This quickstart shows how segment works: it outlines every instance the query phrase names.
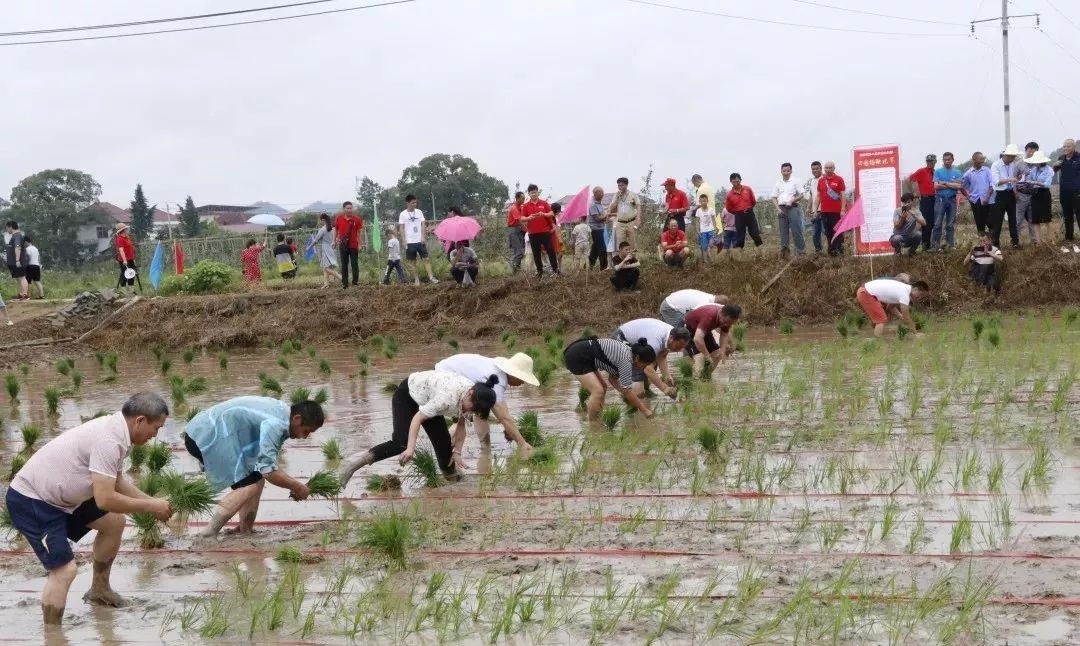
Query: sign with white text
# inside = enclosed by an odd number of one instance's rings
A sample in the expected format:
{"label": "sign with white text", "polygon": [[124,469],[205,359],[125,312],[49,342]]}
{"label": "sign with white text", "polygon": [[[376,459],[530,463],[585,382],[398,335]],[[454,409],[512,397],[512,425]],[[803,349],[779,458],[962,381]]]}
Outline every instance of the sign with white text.
{"label": "sign with white text", "polygon": [[900,171],[900,145],[882,145],[858,147],[853,150],[853,166],[855,173],[855,199],[862,197],[866,223],[855,231],[855,255],[877,255],[894,252],[889,240],[893,232],[893,216],[895,209],[899,207],[901,190]]}

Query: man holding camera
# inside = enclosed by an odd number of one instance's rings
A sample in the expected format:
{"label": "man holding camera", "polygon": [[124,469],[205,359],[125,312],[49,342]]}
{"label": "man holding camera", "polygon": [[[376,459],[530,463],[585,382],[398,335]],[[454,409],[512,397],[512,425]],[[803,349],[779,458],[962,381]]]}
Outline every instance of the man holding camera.
{"label": "man holding camera", "polygon": [[926,226],[926,220],[920,212],[914,208],[914,194],[905,192],[901,197],[901,207],[894,211],[894,231],[890,239],[890,243],[893,247],[896,255],[900,255],[905,247],[909,249],[909,255],[914,255],[918,247],[923,240],[922,228]]}

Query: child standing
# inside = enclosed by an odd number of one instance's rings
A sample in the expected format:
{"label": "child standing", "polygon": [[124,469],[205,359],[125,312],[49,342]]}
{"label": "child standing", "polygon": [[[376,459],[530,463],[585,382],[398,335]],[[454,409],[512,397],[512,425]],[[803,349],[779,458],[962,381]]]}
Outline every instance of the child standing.
{"label": "child standing", "polygon": [[575,264],[584,269],[588,267],[592,238],[591,229],[583,217],[581,222],[574,226],[571,233],[571,237],[574,245],[574,250]]}
{"label": "child standing", "polygon": [[698,240],[703,262],[709,263],[710,259],[710,248],[712,247],[715,234],[715,220],[716,216],[715,211],[709,208],[709,195],[702,194],[698,200],[698,207],[694,213],[698,223]]}
{"label": "child standing", "polygon": [[25,236],[27,260],[26,278],[31,289],[36,285],[39,296],[39,298],[44,299],[44,292],[41,274],[40,253],[30,236]]}
{"label": "child standing", "polygon": [[722,226],[723,230],[722,249],[730,250],[736,247],[738,239],[735,221],[735,216],[725,208],[717,219],[717,226]]}
{"label": "child standing", "polygon": [[401,258],[401,251],[400,242],[397,237],[396,232],[392,229],[387,229],[387,240],[388,259],[383,281],[383,285],[389,285],[391,277],[391,271],[396,270],[398,281],[404,284],[408,281],[402,265]]}
{"label": "child standing", "polygon": [[274,249],[274,253],[280,275],[284,279],[290,279],[295,277],[297,273],[297,268],[295,264],[294,253],[292,247],[286,239],[284,234],[277,234],[277,244]]}

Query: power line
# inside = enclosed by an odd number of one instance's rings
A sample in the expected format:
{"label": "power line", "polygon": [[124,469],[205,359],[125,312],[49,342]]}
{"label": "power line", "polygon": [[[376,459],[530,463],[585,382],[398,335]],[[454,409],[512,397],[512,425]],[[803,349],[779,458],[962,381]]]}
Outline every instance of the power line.
{"label": "power line", "polygon": [[345,8],[298,14],[293,15],[216,24],[191,27],[105,35],[29,41],[5,42],[0,42],[0,47],[90,41],[153,35],[160,34],[188,32],[236,26],[275,22],[315,16],[320,16],[411,3],[417,0],[390,0],[384,2]]}
{"label": "power line", "polygon": [[713,11],[683,7],[644,0],[623,0],[630,3],[683,12],[704,15],[708,15],[742,21],[835,32],[858,33],[872,35],[946,37],[954,37],[962,34],[945,32],[939,33],[893,32],[824,26],[737,15]]}
{"label": "power line", "polygon": [[1080,59],[1069,51],[1069,50],[1054,39],[1046,32],[1040,28],[1038,30],[1045,38],[1080,65]]}
{"label": "power line", "polygon": [[884,18],[927,24],[936,24],[952,26],[967,26],[965,23],[931,20],[879,13],[828,4],[811,0],[790,0],[791,2],[839,11]]}
{"label": "power line", "polygon": [[1079,31],[1080,31],[1080,26],[1061,10],[1050,0],[1046,0],[1047,4],[1071,25]]}
{"label": "power line", "polygon": [[337,0],[308,0],[308,1],[213,13],[157,19],[152,19],[118,23],[33,30],[0,33],[0,37],[22,36],[105,29],[109,29],[184,21],[221,17],[267,11],[331,2]]}
{"label": "power line", "polygon": [[[1043,81],[1025,68],[1017,64],[1013,64],[1017,69],[1022,72],[1031,80],[1057,95],[1080,107],[1080,101],[1060,91]],[[1000,56],[1002,52],[980,38],[976,35],[973,35],[973,38],[996,55]]]}

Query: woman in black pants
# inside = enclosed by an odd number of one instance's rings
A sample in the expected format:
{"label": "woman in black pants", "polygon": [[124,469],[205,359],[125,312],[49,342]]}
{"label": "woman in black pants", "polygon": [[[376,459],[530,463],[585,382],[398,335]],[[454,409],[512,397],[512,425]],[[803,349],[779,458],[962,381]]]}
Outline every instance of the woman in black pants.
{"label": "woman in black pants", "polygon": [[[641,371],[656,362],[656,353],[644,337],[632,345],[620,340],[611,339],[583,338],[569,345],[564,351],[564,362],[566,367],[590,393],[586,406],[589,419],[594,420],[598,417],[604,401],[609,383],[625,398],[628,403],[636,408],[646,417],[652,417],[653,411],[633,390],[634,369]],[[607,374],[607,380],[602,376],[602,372]]]}
{"label": "woman in black pants", "polygon": [[392,413],[393,431],[391,439],[348,459],[339,474],[343,487],[359,468],[399,455],[402,466],[410,461],[415,453],[417,437],[421,426],[429,437],[439,465],[445,475],[456,474],[453,444],[445,417],[457,418],[455,434],[464,434],[466,417],[473,413],[485,421],[496,402],[496,396],[492,387],[498,382],[497,376],[493,375],[484,383],[475,383],[462,376],[442,371],[414,372],[398,386],[392,397]]}

